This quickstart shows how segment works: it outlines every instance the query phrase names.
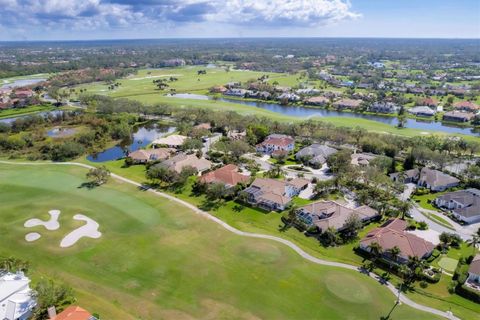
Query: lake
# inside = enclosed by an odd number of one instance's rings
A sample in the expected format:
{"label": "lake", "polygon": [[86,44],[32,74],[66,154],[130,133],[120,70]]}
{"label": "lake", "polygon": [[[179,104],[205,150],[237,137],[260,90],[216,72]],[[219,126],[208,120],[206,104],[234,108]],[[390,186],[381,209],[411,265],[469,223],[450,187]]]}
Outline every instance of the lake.
{"label": "lake", "polygon": [[0,119],[0,123],[5,123],[9,124],[13,122],[17,119],[24,118],[31,116],[41,116],[45,117],[50,115],[54,116],[63,114],[64,111],[60,110],[55,110],[51,111],[46,111],[29,114],[22,115],[6,118]]}
{"label": "lake", "polygon": [[95,162],[103,162],[121,159],[125,157],[127,151],[132,152],[147,146],[154,140],[161,137],[174,132],[176,128],[171,126],[151,123],[151,124],[139,126],[135,127],[132,136],[128,139],[121,142],[115,146],[96,154],[90,155],[86,158],[90,161]]}
{"label": "lake", "polygon": [[[285,106],[277,103],[241,100],[224,97],[220,97],[217,101],[222,101],[230,103],[241,104],[259,108],[294,117],[303,117],[307,118],[318,117],[322,118],[335,117],[340,117],[359,118],[376,121],[393,126],[397,126],[398,122],[396,117],[377,115],[348,112],[343,112],[318,108],[312,108],[301,106]],[[440,131],[452,134],[461,134],[475,136],[480,135],[480,132],[477,132],[472,128],[457,126],[454,124],[447,124],[427,119],[421,120],[408,118],[406,121],[406,127],[416,129],[428,131]],[[205,95],[182,93],[183,94],[168,95],[168,97],[201,100],[212,100],[212,97]]]}
{"label": "lake", "polygon": [[11,88],[27,86],[33,85],[47,80],[46,78],[33,78],[31,79],[24,79],[14,80],[13,82],[5,83],[2,86],[1,84],[1,88]]}

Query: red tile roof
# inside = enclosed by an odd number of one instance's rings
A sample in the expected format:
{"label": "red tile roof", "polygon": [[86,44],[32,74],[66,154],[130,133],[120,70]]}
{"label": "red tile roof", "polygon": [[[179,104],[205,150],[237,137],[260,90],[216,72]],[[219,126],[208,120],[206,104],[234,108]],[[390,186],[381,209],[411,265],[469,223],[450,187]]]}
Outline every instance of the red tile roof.
{"label": "red tile roof", "polygon": [[92,318],[92,316],[89,312],[82,308],[78,306],[70,306],[53,318],[50,320],[88,320]]}
{"label": "red tile roof", "polygon": [[249,181],[249,176],[243,175],[238,172],[238,167],[232,164],[230,164],[223,167],[213,171],[207,173],[200,178],[200,181],[204,183],[222,183],[226,185],[234,186],[240,183],[245,183]]}

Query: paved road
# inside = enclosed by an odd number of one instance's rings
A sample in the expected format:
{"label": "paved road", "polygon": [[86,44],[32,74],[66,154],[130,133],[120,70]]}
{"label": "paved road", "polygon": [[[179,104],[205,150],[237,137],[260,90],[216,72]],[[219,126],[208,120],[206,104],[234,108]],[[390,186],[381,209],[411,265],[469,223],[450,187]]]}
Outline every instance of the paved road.
{"label": "paved road", "polygon": [[[147,189],[147,191],[180,204],[190,209],[196,213],[218,224],[227,230],[238,235],[252,238],[267,239],[281,243],[289,247],[305,259],[317,264],[346,269],[354,271],[362,271],[357,266],[320,259],[309,254],[293,243],[288,240],[279,237],[268,235],[246,232],[236,229],[218,218],[206,212],[187,202],[165,193],[152,189]],[[400,301],[413,308],[449,319],[460,320],[448,311],[443,311],[422,305],[415,302],[410,299],[403,294],[400,294]],[[0,163],[16,165],[72,165],[90,169],[95,167],[85,164],[73,162],[51,163],[28,163],[16,162],[0,161]],[[111,176],[116,179],[133,185],[142,188],[146,188],[141,184],[139,183],[116,174],[112,174]],[[393,284],[386,282],[385,285],[396,297],[398,295],[398,291]],[[380,280],[376,275],[369,273],[368,276],[378,281]]]}

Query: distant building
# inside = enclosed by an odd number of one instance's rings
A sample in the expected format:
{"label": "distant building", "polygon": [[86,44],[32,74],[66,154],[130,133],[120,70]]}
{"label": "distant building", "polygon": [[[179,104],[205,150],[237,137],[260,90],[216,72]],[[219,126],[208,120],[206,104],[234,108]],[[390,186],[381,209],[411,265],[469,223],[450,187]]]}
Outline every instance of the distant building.
{"label": "distant building", "polygon": [[152,146],[156,147],[161,146],[166,146],[170,148],[178,148],[182,146],[185,141],[188,137],[180,135],[171,135],[169,136],[157,139],[152,142]]}
{"label": "distant building", "polygon": [[23,272],[14,273],[7,273],[0,276],[0,319],[5,320],[26,320],[30,318],[32,311],[36,305],[36,301],[32,295],[33,291],[29,288],[30,279],[23,274]]}
{"label": "distant building", "polygon": [[430,107],[426,106],[418,106],[416,107],[411,108],[407,111],[410,113],[417,116],[424,116],[428,117],[433,116],[436,114],[436,111],[432,110]]}
{"label": "distant building", "polygon": [[267,154],[271,154],[277,151],[283,151],[288,153],[294,150],[295,140],[291,137],[286,135],[276,134],[271,134],[261,143],[256,145],[256,151],[262,153]]}
{"label": "distant building", "polygon": [[241,97],[245,97],[246,93],[247,95],[247,90],[238,88],[233,88],[229,89],[223,94],[229,96]]}
{"label": "distant building", "polygon": [[445,121],[464,122],[468,122],[474,119],[475,118],[475,114],[471,112],[459,111],[449,111],[451,112],[446,112],[443,116],[443,120]]}
{"label": "distant building", "polygon": [[425,106],[432,107],[436,108],[438,105],[438,100],[434,98],[428,97],[429,98],[424,98],[420,99],[418,104],[421,106]]}
{"label": "distant building", "polygon": [[146,163],[154,161],[164,160],[170,157],[175,151],[175,149],[171,148],[158,148],[154,149],[150,149],[146,150],[142,149],[134,151],[128,154],[128,157],[132,159],[134,163]]}
{"label": "distant building", "polygon": [[175,67],[184,66],[186,65],[186,61],[184,59],[180,59],[176,58],[178,59],[172,59],[164,60],[161,64],[161,66],[168,67]]}
{"label": "distant building", "polygon": [[369,111],[373,112],[384,113],[395,113],[399,111],[400,110],[400,106],[390,102],[376,102],[369,107]]}
{"label": "distant building", "polygon": [[476,290],[480,290],[480,254],[476,254],[469,267],[468,272],[468,277],[466,283],[468,286]]}
{"label": "distant building", "polygon": [[333,106],[337,108],[338,109],[352,109],[352,110],[356,109],[360,107],[363,101],[362,100],[352,99],[342,99],[333,103]]}
{"label": "distant building", "polygon": [[308,98],[303,102],[308,105],[323,106],[327,105],[330,101],[329,99],[323,96],[316,96]]}
{"label": "distant building", "polygon": [[368,166],[370,162],[371,161],[377,157],[376,155],[365,153],[355,153],[351,155],[351,163],[352,165],[361,166]]}
{"label": "distant building", "polygon": [[453,104],[453,107],[458,110],[462,110],[464,111],[476,113],[480,110],[480,106],[473,102],[469,101],[461,101]]}
{"label": "distant building", "polygon": [[480,190],[472,188],[470,189],[450,192],[436,198],[434,202],[438,207],[445,208],[451,211],[454,216],[458,219],[466,223],[473,223],[480,222]]}

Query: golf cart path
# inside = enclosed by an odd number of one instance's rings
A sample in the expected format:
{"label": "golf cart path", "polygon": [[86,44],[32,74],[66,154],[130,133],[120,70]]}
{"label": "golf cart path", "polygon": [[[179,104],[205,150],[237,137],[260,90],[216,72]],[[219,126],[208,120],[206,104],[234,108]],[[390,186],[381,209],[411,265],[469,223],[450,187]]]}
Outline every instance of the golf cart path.
{"label": "golf cart path", "polygon": [[[293,243],[288,240],[278,237],[270,235],[260,234],[241,231],[233,227],[216,217],[206,212],[187,202],[165,193],[152,189],[148,189],[142,184],[113,173],[110,175],[116,179],[136,186],[154,194],[178,203],[192,210],[196,213],[220,225],[224,228],[233,233],[238,235],[252,238],[267,239],[281,243],[289,247],[305,259],[316,264],[340,268],[356,271],[361,271],[359,267],[343,263],[330,261],[317,258],[309,254]],[[413,308],[440,316],[449,319],[461,320],[451,313],[429,307],[416,303],[401,293],[400,298],[401,302]],[[42,163],[33,163],[0,161],[1,164],[18,165],[70,165],[82,167],[88,169],[96,168],[87,164],[72,162]],[[398,291],[392,283],[386,282],[386,287],[397,297]],[[370,273],[367,275],[375,280],[379,281],[378,277]]]}

